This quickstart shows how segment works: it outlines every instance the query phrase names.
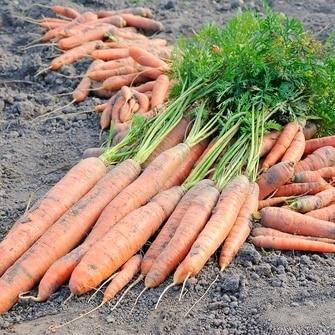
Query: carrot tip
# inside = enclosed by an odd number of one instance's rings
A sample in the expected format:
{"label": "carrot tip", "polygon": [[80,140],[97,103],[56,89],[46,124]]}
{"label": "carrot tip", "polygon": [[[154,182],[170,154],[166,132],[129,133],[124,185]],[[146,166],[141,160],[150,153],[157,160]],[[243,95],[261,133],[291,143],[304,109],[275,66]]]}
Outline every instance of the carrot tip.
{"label": "carrot tip", "polygon": [[21,300],[31,300],[36,302],[40,302],[42,301],[37,295],[37,297],[30,295],[25,295],[31,292],[29,291],[24,291],[26,292],[21,292],[18,297]]}

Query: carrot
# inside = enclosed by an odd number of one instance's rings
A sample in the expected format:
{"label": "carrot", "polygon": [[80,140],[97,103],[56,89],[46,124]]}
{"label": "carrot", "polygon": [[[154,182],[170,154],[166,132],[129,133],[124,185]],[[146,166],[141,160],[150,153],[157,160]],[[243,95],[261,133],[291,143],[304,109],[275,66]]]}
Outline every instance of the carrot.
{"label": "carrot", "polygon": [[268,154],[271,150],[275,144],[277,140],[280,135],[280,132],[278,131],[274,132],[271,132],[264,135],[260,151],[260,157],[262,157]]}
{"label": "carrot", "polygon": [[120,111],[119,116],[121,123],[123,123],[131,120],[132,114],[131,114],[129,105],[126,101],[121,108]]}
{"label": "carrot", "polygon": [[104,89],[111,90],[118,90],[123,86],[130,86],[133,84],[139,83],[145,81],[144,77],[138,73],[133,73],[119,76],[115,76],[108,78],[103,82],[102,86]]}
{"label": "carrot", "polygon": [[146,77],[152,80],[156,80],[155,81],[162,75],[163,75],[163,72],[161,68],[156,68],[143,66],[139,68],[140,73],[141,73]]}
{"label": "carrot", "polygon": [[274,194],[276,197],[287,196],[309,195],[312,195],[320,192],[330,187],[330,185],[326,183],[322,182],[312,182],[310,183],[294,183],[280,186]]}
{"label": "carrot", "polygon": [[274,207],[263,208],[260,212],[261,214],[261,224],[266,227],[276,229],[287,233],[311,236],[320,237],[324,237],[332,239],[335,239],[335,224],[331,222],[325,221],[320,220],[303,214],[292,211],[287,209]]}
{"label": "carrot", "polygon": [[110,16],[103,18],[101,18],[96,21],[99,23],[106,23],[111,24],[119,28],[122,28],[126,26],[127,24],[127,23],[121,16],[117,15],[112,15],[114,16]]}
{"label": "carrot", "polygon": [[145,30],[146,31],[157,31],[159,32],[164,30],[164,29],[163,25],[159,22],[151,19],[138,16],[132,14],[128,14],[124,13],[126,14],[121,14],[122,18],[126,21],[128,26],[130,26]]}
{"label": "carrot", "polygon": [[328,205],[335,200],[335,188],[331,187],[312,196],[306,196],[295,199],[294,201],[290,203],[290,208],[291,208],[300,212],[300,213],[304,213],[327,206]]}
{"label": "carrot", "polygon": [[102,129],[106,129],[110,127],[110,124],[112,120],[112,110],[117,97],[115,96],[113,96],[113,97],[109,99],[104,110],[103,111],[100,118],[100,126]]}
{"label": "carrot", "polygon": [[294,163],[290,162],[280,162],[273,166],[265,172],[264,172],[258,177],[257,182],[259,186],[260,191],[259,196],[260,201],[273,192],[279,187],[289,181],[293,175],[294,171]]}
{"label": "carrot", "polygon": [[106,42],[106,46],[113,48],[122,48],[126,47],[137,46],[141,47],[145,49],[149,47],[163,47],[167,46],[167,41],[164,39],[158,38],[154,38],[156,39],[138,40],[126,40],[126,39],[115,41],[117,42]]}
{"label": "carrot", "polygon": [[277,205],[281,205],[281,204],[286,202],[288,200],[292,199],[292,197],[287,196],[284,196],[280,197],[274,197],[259,201],[258,209],[262,209],[263,208]]}
{"label": "carrot", "polygon": [[149,288],[155,287],[162,283],[184,258],[201,231],[206,224],[217,201],[219,196],[219,191],[213,186],[209,186],[205,188],[194,198],[190,202],[189,208],[185,212],[173,236],[164,249],[158,256],[147,274],[145,278],[145,286]]}
{"label": "carrot", "polygon": [[178,267],[174,274],[173,281],[176,284],[182,283],[185,280],[190,276],[194,276],[202,269],[204,265],[211,256],[219,247],[228,235],[238,216],[240,210],[247,196],[249,188],[249,184],[248,179],[244,176],[237,176],[228,184],[221,193],[220,197],[211,217],[204,228],[201,232],[196,240],[193,244],[188,254]]}
{"label": "carrot", "polygon": [[150,102],[147,96],[144,94],[137,91],[133,91],[133,93],[135,97],[136,98],[139,105],[138,113],[143,115],[144,114],[149,111]]}
{"label": "carrot", "polygon": [[141,264],[141,272],[142,276],[146,276],[153,264],[157,258],[165,248],[171,239],[174,235],[176,230],[190,205],[192,201],[197,195],[201,193],[203,189],[214,185],[214,182],[208,179],[204,179],[191,188],[182,198],[177,205],[175,209],[168,219],[159,233],[144,255],[143,260]]}
{"label": "carrot", "polygon": [[61,55],[53,59],[50,66],[52,70],[57,70],[63,66],[64,65],[71,64],[76,61],[89,55],[95,50],[101,47],[103,43],[102,41],[92,41],[83,44],[79,46],[67,51]]}
{"label": "carrot", "polygon": [[165,100],[167,97],[168,92],[169,88],[169,79],[166,75],[162,75],[157,78],[157,79],[152,89],[152,91],[151,108],[155,108],[156,106],[160,106]]}
{"label": "carrot", "polygon": [[160,68],[165,69],[168,67],[166,63],[160,59],[144,49],[139,47],[133,46],[129,48],[129,55],[138,63],[144,66],[150,67],[153,68]]}
{"label": "carrot", "polygon": [[296,163],[299,162],[302,157],[304,153],[305,145],[305,138],[302,129],[300,128],[296,134],[290,145],[281,160],[282,161],[287,161]]}
{"label": "carrot", "polygon": [[317,128],[316,124],[311,122],[307,122],[304,128],[303,127],[303,132],[306,140],[309,140],[314,137],[314,136],[317,132]]}
{"label": "carrot", "polygon": [[106,173],[106,168],[104,164],[100,159],[94,158],[89,158],[78,163],[54,186],[48,192],[36,205],[19,219],[10,230],[0,245],[1,258],[0,259],[0,274],[3,274],[9,266],[13,264],[49,227],[92,188]]}
{"label": "carrot", "polygon": [[323,178],[327,179],[331,179],[331,178],[335,177],[335,166],[333,167],[328,167],[322,168],[318,170],[317,171],[319,175]]}
{"label": "carrot", "polygon": [[99,18],[101,17],[105,17],[122,14],[125,13],[132,13],[130,14],[146,17],[152,17],[153,15],[150,9],[149,8],[137,7],[131,7],[133,8],[128,8],[124,9],[111,11],[105,10],[98,11],[97,14]]}
{"label": "carrot", "polygon": [[108,70],[98,70],[92,71],[89,75],[90,79],[98,81],[103,81],[110,77],[116,76],[125,75],[138,72],[138,68],[135,66],[131,65],[127,65],[125,66],[121,66],[114,69]]}
{"label": "carrot", "polygon": [[[70,289],[73,294],[79,295],[89,291],[98,285],[112,274],[130,257],[138,251],[155,232],[163,222],[172,212],[182,196],[182,190],[179,186],[159,193],[147,204],[133,211],[110,229],[107,234],[94,244],[94,248],[90,249],[72,273],[69,284]],[[137,222],[141,222],[140,226]]]}
{"label": "carrot", "polygon": [[193,167],[200,157],[208,145],[208,140],[206,139],[191,148],[190,152],[187,156],[182,164],[176,173],[171,177],[169,179],[164,185],[164,189],[166,189],[170,188],[174,186],[181,185],[188,176],[190,173]]}
{"label": "carrot", "polygon": [[59,21],[47,20],[46,19],[38,23],[41,27],[49,29],[49,30],[54,29],[59,27],[63,27],[64,25],[68,23],[68,21],[63,20]]}
{"label": "carrot", "polygon": [[220,255],[219,262],[220,268],[222,272],[232,261],[244,243],[247,239],[250,233],[252,225],[252,214],[257,211],[258,204],[259,190],[259,186],[255,183],[251,183],[250,186],[247,197],[243,205],[240,210],[237,218],[235,222],[223,244]]}
{"label": "carrot", "polygon": [[301,161],[296,165],[295,169],[295,173],[308,170],[313,171],[318,170],[322,168],[334,166],[335,164],[335,148],[334,148],[330,146],[326,146],[315,150],[312,154],[308,155],[305,159]]}
{"label": "carrot", "polygon": [[72,19],[74,19],[80,16],[80,13],[74,9],[73,9],[69,7],[60,6],[54,5],[55,6],[51,6],[50,8],[55,14],[59,15]]}
{"label": "carrot", "polygon": [[121,268],[121,269],[110,284],[107,287],[104,293],[103,302],[104,303],[114,298],[116,294],[122,290],[131,280],[140,269],[142,259],[141,255],[137,254],[137,255],[131,257]]}
{"label": "carrot", "polygon": [[296,122],[289,122],[283,129],[275,144],[269,153],[266,157],[262,165],[262,169],[267,169],[269,168],[279,161],[285,153],[286,151],[289,147],[299,129],[299,124]]}
{"label": "carrot", "polygon": [[307,215],[321,220],[335,222],[335,204],[334,204],[329,205],[329,206],[311,211],[305,214]]}
{"label": "carrot", "polygon": [[313,153],[315,150],[328,146],[335,147],[335,135],[330,136],[312,139],[306,141],[306,145],[304,153],[305,155]]}
{"label": "carrot", "polygon": [[289,238],[266,236],[258,236],[252,238],[252,243],[257,247],[269,249],[286,250],[307,251],[311,252],[334,253],[335,251],[335,245],[327,243],[316,241],[306,240],[298,238]]}
{"label": "carrot", "polygon": [[[122,107],[126,102],[126,100],[123,96],[119,95],[118,94],[115,98],[115,102],[113,103],[112,110],[112,120],[114,124],[114,125],[121,122],[120,117],[120,111]],[[120,131],[121,130],[116,127],[115,128]]]}
{"label": "carrot", "polygon": [[154,87],[155,81],[149,81],[141,85],[134,87],[133,86],[133,90],[136,90],[137,92],[144,93],[150,91],[152,91],[153,87]]}
{"label": "carrot", "polygon": [[[134,60],[130,57],[126,57],[124,58],[116,59],[108,61],[105,62],[96,67],[96,70],[110,70],[123,66],[129,65],[133,65],[135,64]],[[109,50],[108,48],[107,50]]]}
{"label": "carrot", "polygon": [[295,235],[287,233],[281,232],[281,231],[269,228],[261,227],[257,227],[252,230],[252,235],[253,237],[262,236],[285,237],[283,238],[298,238],[302,239],[318,241],[326,243],[335,243],[335,240],[326,238],[316,237],[311,236]]}
{"label": "carrot", "polygon": [[82,159],[85,159],[91,157],[98,157],[103,154],[104,150],[103,148],[99,147],[94,147],[96,148],[91,148],[85,149],[85,150],[82,155]]}
{"label": "carrot", "polygon": [[103,112],[107,105],[107,103],[103,103],[103,104],[96,105],[95,107],[95,111],[99,113]]}
{"label": "carrot", "polygon": [[292,178],[292,182],[301,183],[318,182],[322,182],[326,183],[326,182],[320,175],[318,171],[302,171],[300,172],[295,174]]}
{"label": "carrot", "polygon": [[91,56],[96,59],[100,59],[106,61],[115,60],[119,60],[123,58],[127,58],[127,60],[129,56],[129,52],[127,48],[121,48],[117,49],[104,49],[96,50],[91,53]]}

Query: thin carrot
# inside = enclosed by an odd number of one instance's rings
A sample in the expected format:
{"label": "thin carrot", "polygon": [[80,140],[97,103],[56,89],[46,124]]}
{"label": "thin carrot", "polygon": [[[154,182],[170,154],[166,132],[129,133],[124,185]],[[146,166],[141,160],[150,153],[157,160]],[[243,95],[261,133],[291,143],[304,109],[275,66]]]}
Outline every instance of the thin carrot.
{"label": "thin carrot", "polygon": [[253,237],[262,236],[285,237],[283,238],[298,238],[302,239],[318,241],[326,243],[335,243],[335,240],[331,239],[318,237],[308,236],[298,235],[286,233],[280,231],[275,229],[263,227],[257,227],[252,230],[252,235]]}
{"label": "thin carrot", "polygon": [[157,79],[152,89],[151,108],[155,108],[156,106],[160,106],[165,100],[167,97],[170,82],[168,77],[166,75],[162,75],[157,78]]}
{"label": "thin carrot", "polygon": [[235,222],[223,244],[221,251],[219,260],[219,264],[221,271],[227,267],[232,261],[244,243],[247,239],[250,233],[252,225],[252,214],[257,211],[258,203],[259,192],[259,188],[257,183],[251,183],[247,197],[243,205],[240,210],[237,218]]}
{"label": "thin carrot", "polygon": [[310,183],[294,183],[280,186],[274,194],[274,196],[278,197],[285,196],[294,196],[311,194],[315,194],[320,192],[330,187],[330,185],[326,183],[322,182],[312,182]]}
{"label": "thin carrot", "polygon": [[112,120],[112,110],[114,106],[117,96],[113,96],[113,97],[109,99],[100,117],[100,126],[102,129],[106,129],[109,128]]}
{"label": "thin carrot", "polygon": [[190,201],[189,207],[185,212],[173,236],[164,249],[155,260],[145,278],[145,286],[149,288],[155,287],[162,283],[184,258],[186,256],[199,234],[206,224],[217,201],[219,196],[219,191],[213,186],[209,186],[203,189],[202,189],[200,193]]}
{"label": "thin carrot", "polygon": [[164,30],[164,26],[158,21],[156,21],[152,19],[142,17],[131,14],[125,13],[126,14],[121,14],[122,18],[126,21],[128,26],[130,26],[145,30],[146,31],[155,31],[159,32]]}
{"label": "thin carrot", "polygon": [[330,146],[335,147],[335,135],[330,136],[324,137],[319,138],[311,139],[307,141],[306,142],[305,152],[304,153],[305,155],[310,154],[316,150],[323,147],[328,146]]}
{"label": "thin carrot", "polygon": [[126,65],[124,66],[120,66],[114,69],[106,70],[97,70],[90,72],[89,77],[93,80],[99,81],[103,81],[110,77],[124,75],[130,74],[138,72],[138,68],[136,66],[130,65]]}
{"label": "thin carrot", "polygon": [[0,263],[0,274],[3,274],[25,251],[29,249],[36,240],[62,215],[89,191],[106,173],[106,168],[103,162],[97,158],[89,158],[78,163],[54,186],[48,192],[35,206],[21,217],[14,225],[0,244],[0,250],[1,254]]}
{"label": "thin carrot", "polygon": [[335,239],[335,225],[334,223],[317,219],[310,216],[295,212],[288,209],[281,208],[275,207],[268,207],[264,208],[260,211],[261,215],[261,224],[266,227],[276,229],[287,233],[303,235],[310,236],[330,238],[331,239]]}
{"label": "thin carrot", "polygon": [[329,205],[329,206],[311,211],[305,214],[307,215],[321,220],[335,222],[335,204],[334,204]]}
{"label": "thin carrot", "polygon": [[80,13],[74,9],[69,7],[55,5],[50,7],[50,8],[55,14],[59,15],[72,19],[74,19],[80,16]]}
{"label": "thin carrot", "polygon": [[97,12],[98,17],[105,17],[122,14],[126,13],[130,13],[131,14],[146,17],[152,17],[153,15],[150,9],[149,8],[141,7],[132,7],[123,9],[119,10],[112,10],[114,11],[108,10],[102,10]]}
{"label": "thin carrot", "polygon": [[271,150],[275,144],[277,140],[280,135],[280,132],[278,131],[274,132],[271,132],[264,135],[260,151],[260,157],[262,157],[268,154]]}
{"label": "thin carrot", "polygon": [[296,163],[299,162],[302,157],[304,153],[305,147],[305,138],[302,129],[300,128],[296,134],[281,160],[282,161],[287,161]]}
{"label": "thin carrot", "polygon": [[267,196],[275,191],[276,189],[290,180],[294,173],[294,163],[290,162],[281,162],[274,165],[269,169],[265,172],[264,172],[258,177],[257,181],[260,190],[259,197],[260,200],[264,199]]}
{"label": "thin carrot", "polygon": [[308,240],[297,238],[291,237],[293,238],[289,238],[266,236],[258,236],[252,238],[252,242],[256,247],[269,249],[286,250],[307,251],[311,252],[334,253],[335,251],[335,245],[333,244],[316,241]]}
{"label": "thin carrot", "polygon": [[167,41],[164,39],[158,38],[154,38],[156,39],[138,40],[126,40],[126,39],[115,41],[117,42],[106,42],[106,46],[113,48],[121,48],[133,46],[139,46],[145,49],[148,47],[163,47],[167,46]]}
{"label": "thin carrot", "polygon": [[85,149],[82,155],[82,159],[85,159],[91,157],[98,157],[103,154],[104,150],[104,148],[98,147],[92,147],[94,148],[89,148]]}
{"label": "thin carrot", "polygon": [[299,129],[299,124],[296,122],[289,122],[283,129],[275,144],[269,153],[266,157],[262,165],[262,169],[267,169],[269,168],[278,162],[283,156],[290,145]]}
{"label": "thin carrot", "polygon": [[[182,190],[179,186],[175,188],[159,193],[147,204],[135,210],[122,219],[122,220],[111,228],[104,237],[94,244],[94,248],[90,249],[72,273],[69,284],[70,289],[73,294],[79,295],[91,290],[116,271],[119,266],[121,265],[141,248],[145,243],[155,232],[163,222],[172,212],[182,196]],[[137,222],[141,222],[140,226]]]}
{"label": "thin carrot", "polygon": [[96,50],[91,53],[91,56],[96,59],[100,59],[106,61],[115,60],[119,60],[123,58],[126,58],[128,63],[129,52],[127,48],[118,48],[116,49],[104,49]]}
{"label": "thin carrot", "polygon": [[305,159],[301,161],[296,165],[295,170],[296,174],[298,172],[309,170],[309,171],[313,171],[318,170],[322,168],[334,166],[335,164],[335,148],[330,146],[326,146],[315,150],[312,154],[308,155]]}
{"label": "thin carrot", "polygon": [[259,210],[263,208],[277,205],[281,205],[281,204],[286,202],[288,200],[292,199],[292,196],[283,196],[281,197],[272,197],[264,200],[260,200],[259,203],[258,208]]}
{"label": "thin carrot", "polygon": [[160,68],[165,69],[168,67],[166,63],[160,59],[144,49],[139,47],[133,46],[129,48],[129,55],[138,63],[144,66],[155,68]]}
{"label": "thin carrot", "polygon": [[303,132],[306,140],[309,140],[314,137],[314,136],[317,132],[318,129],[317,128],[316,124],[312,122],[307,122],[304,128],[303,127]]}
{"label": "thin carrot", "polygon": [[238,216],[238,214],[247,196],[249,188],[249,184],[248,179],[244,176],[237,176],[224,188],[220,195],[220,197],[211,217],[204,228],[201,232],[196,240],[193,244],[188,254],[178,267],[174,274],[173,281],[175,284],[179,284],[185,281],[190,276],[194,276],[199,272],[210,257],[219,247],[229,233]]}

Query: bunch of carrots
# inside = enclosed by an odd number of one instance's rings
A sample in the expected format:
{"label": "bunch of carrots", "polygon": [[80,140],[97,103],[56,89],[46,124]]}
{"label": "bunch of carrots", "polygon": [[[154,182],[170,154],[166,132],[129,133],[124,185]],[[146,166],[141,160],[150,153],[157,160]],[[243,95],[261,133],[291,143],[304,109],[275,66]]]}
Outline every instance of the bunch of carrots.
{"label": "bunch of carrots", "polygon": [[[102,129],[110,128],[112,121],[112,129],[117,135],[114,143],[118,142],[124,135],[129,127],[133,114],[138,113],[151,118],[167,98],[167,94],[170,83],[169,78],[164,74],[169,68],[167,61],[170,55],[170,48],[164,39],[154,38],[150,39],[138,31],[149,32],[159,32],[163,30],[162,24],[152,19],[151,9],[139,7],[110,11],[87,12],[81,13],[72,8],[59,6],[51,6],[50,8],[59,18],[47,17],[36,22],[47,30],[40,40],[44,42],[52,42],[51,45],[56,45],[63,53],[52,60],[50,66],[40,72],[50,69],[55,71],[66,65],[88,57],[93,60],[77,87],[72,93],[73,100],[69,104],[83,102],[91,92],[103,98],[109,99],[106,103],[96,106],[96,112],[102,112],[100,121]],[[26,48],[34,47],[34,43]]]}

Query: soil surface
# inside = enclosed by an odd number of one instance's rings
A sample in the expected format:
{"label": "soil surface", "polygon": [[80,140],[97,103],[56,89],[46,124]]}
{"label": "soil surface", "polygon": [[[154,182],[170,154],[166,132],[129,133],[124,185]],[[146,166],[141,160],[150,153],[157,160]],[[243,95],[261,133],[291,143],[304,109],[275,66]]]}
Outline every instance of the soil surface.
{"label": "soil surface", "polygon": [[[153,307],[166,284],[145,293],[131,312],[135,298],[143,288],[143,284],[138,285],[115,311],[110,312],[111,306],[105,306],[98,311],[68,326],[58,329],[56,333],[77,335],[110,334],[230,334],[268,334],[277,335],[292,334],[316,335],[335,334],[335,303],[334,280],[335,256],[286,252],[266,252],[257,250],[250,244],[246,243],[233,265],[221,274],[218,270],[217,261],[214,257],[197,278],[189,280],[182,301],[178,301],[180,288],[171,289],[164,297],[157,311]],[[78,80],[63,77],[82,73],[87,67],[87,60],[63,69],[58,73],[49,71],[35,78],[36,72],[46,67],[49,61],[59,51],[51,45],[22,50],[23,46],[40,37],[40,30],[36,25],[26,22],[17,16],[36,18],[49,15],[49,9],[31,6],[34,0],[2,0],[0,10],[0,169],[1,173],[0,190],[0,237],[2,237],[18,217],[64,175],[67,170],[79,160],[85,148],[99,146],[103,140],[99,136],[98,117],[93,113],[88,113],[100,99],[92,98],[77,106],[70,106],[56,114],[44,114],[69,102],[69,97],[59,97],[58,94],[69,92],[76,86]],[[246,7],[259,9],[259,5],[254,1],[235,0],[229,1],[149,0],[115,1],[100,0],[74,1],[64,0],[59,3],[80,8],[99,9],[143,5],[151,7],[167,29],[161,35],[171,41],[182,34],[189,35],[205,23],[212,22],[223,24],[237,11]],[[0,334],[50,334],[50,325],[58,325],[97,305],[102,297],[99,293],[89,304],[87,295],[63,303],[69,292],[67,287],[63,287],[46,303],[19,303],[8,313],[0,317]],[[335,0],[273,1],[269,3],[276,9],[298,17],[322,40],[335,26]],[[204,292],[218,273],[219,278],[199,304],[185,317],[185,313]]]}

